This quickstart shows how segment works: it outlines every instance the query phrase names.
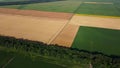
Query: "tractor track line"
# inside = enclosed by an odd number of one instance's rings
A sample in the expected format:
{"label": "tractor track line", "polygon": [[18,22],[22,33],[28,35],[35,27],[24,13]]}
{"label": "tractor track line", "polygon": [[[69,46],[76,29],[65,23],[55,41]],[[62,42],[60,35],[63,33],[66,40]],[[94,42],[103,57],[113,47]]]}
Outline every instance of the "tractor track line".
{"label": "tractor track line", "polygon": [[51,44],[60,34],[70,22],[74,15],[75,15],[75,11],[76,13],[78,9],[79,10],[80,7],[83,2],[80,3],[80,4],[73,13],[71,17],[69,18],[67,23],[65,24],[61,30],[55,33],[55,36],[54,34],[48,42],[48,44]]}

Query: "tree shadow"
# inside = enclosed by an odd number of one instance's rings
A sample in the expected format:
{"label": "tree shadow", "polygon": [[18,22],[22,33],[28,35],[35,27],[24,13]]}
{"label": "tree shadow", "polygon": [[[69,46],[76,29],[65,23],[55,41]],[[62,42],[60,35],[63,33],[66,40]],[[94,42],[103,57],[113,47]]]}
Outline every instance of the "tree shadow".
{"label": "tree shadow", "polygon": [[7,2],[0,2],[0,6],[15,5],[21,5],[28,4],[41,3],[49,2],[62,1],[66,1],[64,0],[30,0],[28,1],[19,1]]}

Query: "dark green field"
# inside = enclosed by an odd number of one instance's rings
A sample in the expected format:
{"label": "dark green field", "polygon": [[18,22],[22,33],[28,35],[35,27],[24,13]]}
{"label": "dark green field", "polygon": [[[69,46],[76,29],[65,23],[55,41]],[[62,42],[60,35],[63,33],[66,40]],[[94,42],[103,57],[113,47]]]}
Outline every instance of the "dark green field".
{"label": "dark green field", "polygon": [[119,50],[120,46],[120,30],[116,30],[106,29],[101,28],[87,27],[81,26],[79,29],[79,30],[76,36],[72,45],[73,48],[75,48],[91,51],[95,51],[100,52],[111,55],[111,54],[114,55],[120,55],[120,48]]}
{"label": "dark green field", "polygon": [[76,12],[76,13],[81,14],[85,14],[94,15],[98,15],[111,16],[120,16],[120,12],[117,7],[113,4],[86,4],[85,3],[81,4],[81,5],[77,11]]}
{"label": "dark green field", "polygon": [[[49,62],[44,60],[44,58],[40,58],[40,57],[34,59],[34,60],[30,57],[18,54],[15,54],[10,52],[2,51],[0,49],[0,68],[4,67],[7,68],[48,68],[52,67],[53,68],[64,68],[66,67],[62,67],[62,66],[50,63]],[[10,63],[9,61],[13,58],[14,58]]]}
{"label": "dark green field", "polygon": [[3,51],[0,51],[0,68],[2,68],[2,66],[6,64],[13,56],[10,52],[9,54]]}
{"label": "dark green field", "polygon": [[46,61],[41,61],[44,59],[36,58],[33,60],[29,57],[25,57],[21,55],[18,56],[16,56],[14,60],[9,64],[8,64],[6,68],[51,68],[49,67],[56,68],[66,68],[61,66],[55,64],[49,63]]}

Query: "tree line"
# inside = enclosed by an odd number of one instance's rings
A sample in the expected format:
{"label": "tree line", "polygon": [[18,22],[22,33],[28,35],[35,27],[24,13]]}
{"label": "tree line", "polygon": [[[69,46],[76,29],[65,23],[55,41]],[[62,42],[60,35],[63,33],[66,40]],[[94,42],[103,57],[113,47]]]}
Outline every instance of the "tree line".
{"label": "tree line", "polygon": [[80,50],[72,48],[63,47],[59,45],[55,44],[49,44],[49,45],[45,43],[36,41],[33,41],[25,39],[18,39],[14,37],[2,36],[0,36],[0,46],[8,48],[12,48],[26,51],[27,52],[31,52],[36,53],[42,56],[46,56],[55,58],[63,60],[67,61],[71,63],[79,63],[77,64],[82,63],[88,63],[90,62],[93,66],[93,68],[120,68],[120,56],[115,56],[111,55],[111,56],[96,52],[91,52],[84,50]]}
{"label": "tree line", "polygon": [[0,6],[11,5],[19,5],[30,4],[39,3],[50,2],[59,1],[63,1],[61,0],[26,0],[24,1],[10,1],[6,2],[8,1],[4,2],[0,2]]}

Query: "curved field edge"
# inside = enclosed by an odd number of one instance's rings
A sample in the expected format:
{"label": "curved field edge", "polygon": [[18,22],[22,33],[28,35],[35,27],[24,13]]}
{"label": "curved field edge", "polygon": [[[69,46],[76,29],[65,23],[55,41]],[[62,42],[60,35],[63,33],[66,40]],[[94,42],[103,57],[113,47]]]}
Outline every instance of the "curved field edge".
{"label": "curved field edge", "polygon": [[90,51],[94,51],[101,52],[105,54],[114,55],[120,55],[120,51],[119,49],[120,45],[119,47],[120,43],[119,41],[120,35],[120,30],[107,29],[103,28],[92,27],[84,26],[80,26],[76,36],[72,45],[73,48],[76,48]]}

